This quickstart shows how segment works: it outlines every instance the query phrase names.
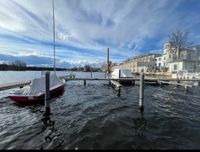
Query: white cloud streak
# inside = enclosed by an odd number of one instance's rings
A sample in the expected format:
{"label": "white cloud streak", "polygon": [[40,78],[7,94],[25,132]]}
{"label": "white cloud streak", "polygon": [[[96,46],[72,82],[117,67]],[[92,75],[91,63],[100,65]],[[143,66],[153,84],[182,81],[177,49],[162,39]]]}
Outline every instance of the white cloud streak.
{"label": "white cloud streak", "polygon": [[[161,46],[168,34],[176,28],[181,26],[183,28],[187,30],[199,25],[198,15],[197,10],[192,12],[193,16],[188,16],[180,21],[180,19],[184,13],[176,9],[181,6],[184,1],[179,0],[175,1],[165,0],[160,1],[154,0],[94,0],[55,0],[56,35],[56,41],[58,45],[57,50],[58,59],[59,58],[65,61],[75,61],[79,62],[84,60],[93,61],[103,60],[105,56],[107,47],[110,47],[111,57],[116,61],[144,53],[144,52],[148,46],[149,40],[160,39],[159,41],[154,41],[155,45],[153,46]],[[0,53],[6,53],[22,55],[41,55],[52,56],[52,49],[51,45],[52,41],[52,0],[0,0]],[[163,48],[152,48],[155,50],[159,50]],[[187,24],[182,25],[183,22]],[[93,57],[97,55],[95,59]],[[151,48],[149,52],[153,49]]]}

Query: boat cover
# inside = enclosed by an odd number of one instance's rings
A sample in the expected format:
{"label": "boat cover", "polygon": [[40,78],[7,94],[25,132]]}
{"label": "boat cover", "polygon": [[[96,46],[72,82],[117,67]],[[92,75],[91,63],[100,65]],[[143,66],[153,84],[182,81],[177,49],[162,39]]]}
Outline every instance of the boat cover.
{"label": "boat cover", "polygon": [[[43,76],[39,78],[36,78],[32,80],[30,85],[26,87],[15,92],[14,94],[26,96],[37,96],[42,94],[45,93],[45,77]],[[50,75],[50,90],[59,86],[63,84],[63,82],[54,74],[52,75]]]}

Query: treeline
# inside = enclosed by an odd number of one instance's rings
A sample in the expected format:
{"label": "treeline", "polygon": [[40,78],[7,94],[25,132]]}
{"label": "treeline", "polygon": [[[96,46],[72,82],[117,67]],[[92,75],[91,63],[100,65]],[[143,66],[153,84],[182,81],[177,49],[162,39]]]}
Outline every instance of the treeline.
{"label": "treeline", "polygon": [[[24,70],[31,71],[52,71],[55,69],[51,67],[30,67],[32,66],[28,67],[30,66],[26,67],[21,67],[13,65],[4,64],[0,64],[0,71],[26,71]],[[60,68],[56,68],[56,71],[61,71],[68,70],[70,69]]]}
{"label": "treeline", "polygon": [[[10,64],[5,64],[7,63],[0,64],[0,71],[26,71],[24,70],[31,71],[52,71],[55,69],[52,67],[41,67],[27,66],[26,63],[25,63],[21,61],[17,60],[18,61],[15,61]],[[75,67],[70,69],[64,68],[56,68],[56,71],[66,71],[64,70],[71,71],[81,71],[88,72],[92,71],[93,72],[97,72],[101,71],[101,68],[96,68],[89,65],[85,65],[84,67]]]}
{"label": "treeline", "polygon": [[[10,64],[5,64],[7,63],[0,64],[0,70],[3,71],[23,71],[27,70],[32,71],[45,71],[49,70],[47,71],[52,71],[55,69],[52,67],[41,67],[27,66],[26,63],[25,63],[21,61],[18,60],[13,62]],[[66,68],[56,68],[56,71],[62,71],[67,70]]]}
{"label": "treeline", "polygon": [[84,67],[75,67],[70,69],[70,70],[75,71],[79,71],[88,72],[92,72],[90,71],[95,72],[100,72],[101,70],[101,68],[96,68],[89,65],[85,65]]}

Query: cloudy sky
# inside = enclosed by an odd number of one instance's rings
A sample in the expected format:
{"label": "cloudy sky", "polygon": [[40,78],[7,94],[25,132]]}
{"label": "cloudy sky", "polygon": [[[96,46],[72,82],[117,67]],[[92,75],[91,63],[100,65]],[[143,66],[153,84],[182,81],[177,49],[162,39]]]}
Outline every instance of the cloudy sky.
{"label": "cloudy sky", "polygon": [[[189,40],[199,45],[200,41],[200,0],[55,0],[56,48],[56,58],[57,65],[63,66],[71,64],[76,64],[89,63],[98,64],[106,61],[106,48],[110,47],[110,57],[113,62],[120,62],[128,58],[138,55],[151,52],[158,53],[162,53],[163,45],[167,40],[169,34],[177,29],[190,32]],[[53,65],[53,47],[52,10],[52,0],[0,0],[0,62],[6,62],[18,59],[25,61],[31,65]]]}

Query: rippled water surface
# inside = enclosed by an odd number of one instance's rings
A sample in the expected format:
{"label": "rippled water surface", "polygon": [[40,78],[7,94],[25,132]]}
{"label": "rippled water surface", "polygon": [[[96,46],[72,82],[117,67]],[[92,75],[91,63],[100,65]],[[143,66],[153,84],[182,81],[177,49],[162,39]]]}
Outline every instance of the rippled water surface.
{"label": "rippled water surface", "polygon": [[[19,105],[10,100],[6,97],[9,91],[5,91],[1,93],[0,104],[0,149],[200,149],[200,87],[194,87],[187,92],[182,87],[168,86],[164,87],[145,85],[144,113],[141,113],[138,109],[139,86],[121,87],[120,97],[117,91],[109,86],[107,81],[88,81],[86,86],[83,85],[83,81],[68,81],[65,86],[65,90],[63,94],[56,98],[51,99],[51,114],[49,118],[44,119],[43,115],[44,111],[44,104],[30,105]],[[96,76],[102,76],[105,74],[96,74]],[[84,75],[89,78],[90,73]]]}

